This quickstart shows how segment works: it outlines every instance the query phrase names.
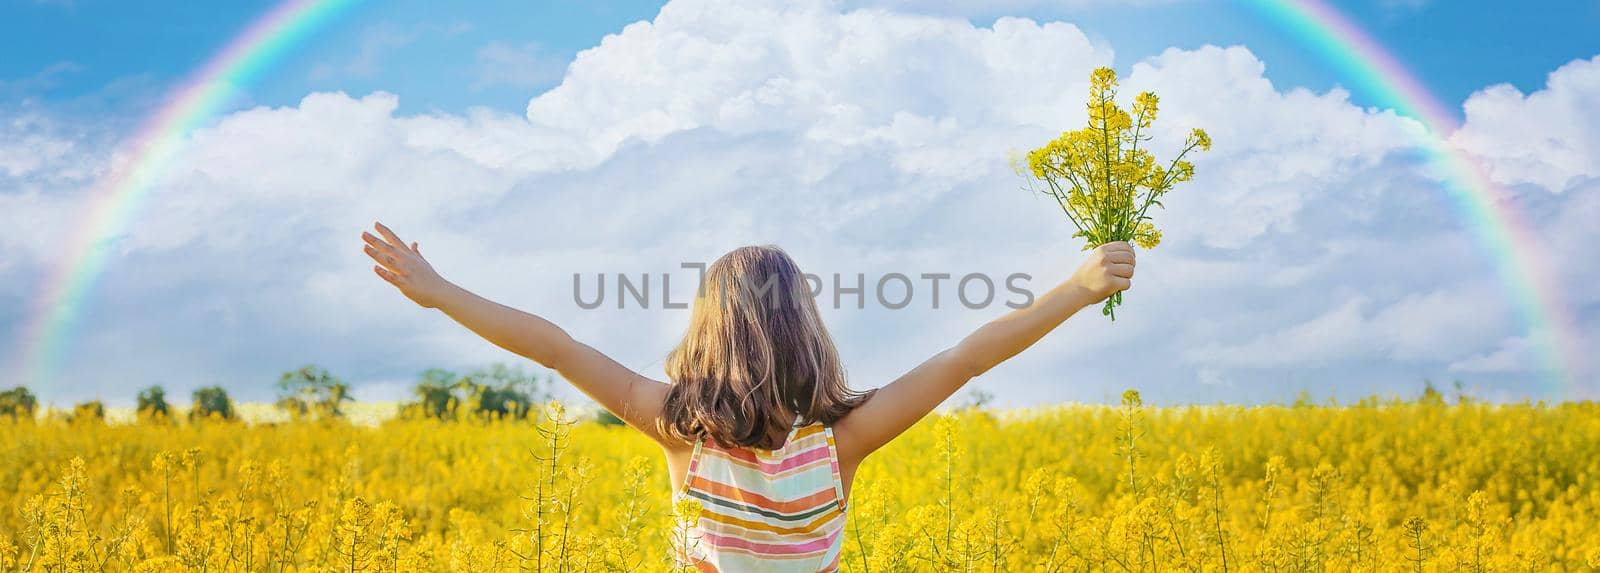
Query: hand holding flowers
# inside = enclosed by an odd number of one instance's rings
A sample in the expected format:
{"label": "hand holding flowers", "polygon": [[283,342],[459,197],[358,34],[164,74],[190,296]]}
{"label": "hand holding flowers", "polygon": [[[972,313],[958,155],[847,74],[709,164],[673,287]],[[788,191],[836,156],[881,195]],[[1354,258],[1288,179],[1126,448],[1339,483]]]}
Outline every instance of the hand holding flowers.
{"label": "hand holding flowers", "polygon": [[[1045,188],[1036,190],[1054,199],[1077,230],[1073,236],[1085,238],[1084,251],[1117,242],[1131,242],[1143,248],[1154,248],[1161,240],[1161,232],[1153,225],[1150,206],[1164,207],[1161,200],[1176,184],[1191,180],[1195,169],[1185,158],[1192,150],[1209,150],[1212,142],[1204,130],[1193,129],[1176,157],[1162,167],[1142,144],[1152,139],[1149,133],[1155,119],[1159,100],[1153,92],[1143,92],[1134,99],[1131,113],[1115,104],[1117,77],[1111,68],[1101,67],[1091,74],[1087,127],[1063,133],[1060,137],[1028,153],[1025,176],[1045,182]],[[1120,290],[1108,295],[1101,313],[1115,319],[1114,309],[1123,301]]]}

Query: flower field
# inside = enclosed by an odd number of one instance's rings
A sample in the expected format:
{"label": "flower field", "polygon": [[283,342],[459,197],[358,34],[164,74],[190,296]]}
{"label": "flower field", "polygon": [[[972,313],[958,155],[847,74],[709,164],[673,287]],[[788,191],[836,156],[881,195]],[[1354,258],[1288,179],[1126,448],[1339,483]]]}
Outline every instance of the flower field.
{"label": "flower field", "polygon": [[[1600,406],[1590,403],[1496,405],[1431,399],[1406,402],[1370,400],[1351,405],[1144,407],[1132,392],[1120,406],[1062,406],[1003,412],[967,411],[929,418],[863,464],[852,493],[844,569],[852,571],[1578,571],[1600,567]],[[450,422],[392,419],[372,427],[344,422],[150,424],[52,421],[0,423],[0,570],[57,571],[493,571],[670,571],[668,533],[674,515],[664,463],[650,441],[625,428],[569,419],[558,410],[538,422]]]}

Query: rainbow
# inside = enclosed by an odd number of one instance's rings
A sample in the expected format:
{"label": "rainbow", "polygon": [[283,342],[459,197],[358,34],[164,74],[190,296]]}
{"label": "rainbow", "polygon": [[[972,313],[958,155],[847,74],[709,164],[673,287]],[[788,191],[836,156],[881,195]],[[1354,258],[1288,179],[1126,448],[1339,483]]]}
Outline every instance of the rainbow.
{"label": "rainbow", "polygon": [[87,219],[68,240],[66,258],[46,279],[29,324],[23,329],[19,384],[27,384],[37,390],[48,387],[63,357],[68,338],[83,315],[95,281],[103,271],[120,234],[148,194],[157,177],[173,158],[189,132],[207,122],[314,32],[326,26],[360,0],[286,0],[259,17],[175,89],[165,105],[144,123],[124,150],[125,158],[90,191]]}
{"label": "rainbow", "polygon": [[1536,236],[1509,196],[1489,178],[1485,169],[1473,158],[1449,145],[1447,139],[1457,126],[1442,102],[1388,50],[1325,0],[1249,0],[1251,6],[1292,33],[1339,69],[1341,76],[1353,79],[1360,89],[1396,111],[1420,120],[1429,132],[1420,143],[1436,172],[1447,175],[1444,185],[1448,195],[1501,276],[1515,310],[1528,329],[1531,345],[1536,351],[1546,378],[1543,394],[1564,397],[1573,391],[1578,349],[1576,329]]}
{"label": "rainbow", "polygon": [[[1247,0],[1256,10],[1285,27],[1354,81],[1361,90],[1403,114],[1419,119],[1430,133],[1420,144],[1438,171],[1449,176],[1444,182],[1448,195],[1491,258],[1540,358],[1548,383],[1545,394],[1561,394],[1571,389],[1577,353],[1575,330],[1533,232],[1505,194],[1473,159],[1451,148],[1445,139],[1456,127],[1446,107],[1386,49],[1324,0]],[[189,132],[220,112],[235,93],[254,82],[294,46],[360,0],[286,0],[257,20],[178,88],[168,103],[144,125],[131,145],[127,159],[95,189],[87,221],[69,243],[69,255],[47,281],[22,339],[22,383],[46,388],[60,364],[67,340],[83,313],[95,279],[101,274],[118,236]]]}

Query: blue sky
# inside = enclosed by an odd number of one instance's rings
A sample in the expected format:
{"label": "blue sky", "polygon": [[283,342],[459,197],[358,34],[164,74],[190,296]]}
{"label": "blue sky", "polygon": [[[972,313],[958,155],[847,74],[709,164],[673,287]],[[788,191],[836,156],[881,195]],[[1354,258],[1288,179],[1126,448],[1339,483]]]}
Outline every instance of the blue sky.
{"label": "blue sky", "polygon": [[[311,90],[340,90],[361,93],[380,89],[407,94],[407,106],[455,110],[476,105],[519,109],[531,94],[558,81],[561,68],[578,51],[628,23],[653,17],[660,2],[531,2],[497,1],[445,4],[430,2],[366,2],[299,48],[253,91],[255,103],[274,105],[292,103]],[[52,81],[17,95],[53,102],[96,96],[113,84],[135,82],[155,92],[180,80],[275,2],[249,1],[221,3],[197,10],[192,2],[161,1],[149,2],[8,2],[0,7],[0,28],[8,57],[0,63],[0,76],[13,83],[45,75]],[[546,74],[533,74],[525,84],[520,77],[481,81],[479,53],[497,47],[546,63]],[[147,104],[148,92],[120,94],[110,106]]]}
{"label": "blue sky", "polygon": [[[269,399],[276,374],[312,361],[351,381],[362,399],[401,399],[419,370],[515,360],[433,312],[416,310],[373,276],[355,237],[375,218],[418,240],[446,277],[501,301],[546,315],[629,366],[656,377],[687,316],[675,310],[580,310],[571,299],[572,273],[665,273],[747,243],[780,243],[812,273],[1030,273],[1041,291],[1070,270],[1080,257],[1058,211],[1021,192],[1005,158],[1079,123],[1088,70],[1113,64],[1131,89],[1153,89],[1163,97],[1158,150],[1196,125],[1211,131],[1218,147],[1195,161],[1199,175],[1160,215],[1167,242],[1141,258],[1140,279],[1115,325],[1088,312],[976,384],[1010,406],[1070,400],[1114,402],[1125,387],[1139,387],[1153,403],[1287,400],[1302,392],[1345,400],[1416,392],[1424,380],[1459,380],[1476,395],[1504,400],[1596,395],[1600,363],[1577,356],[1571,388],[1552,388],[1497,271],[1410,142],[1419,125],[1372,103],[1289,33],[1236,3],[1174,0],[977,1],[675,0],[670,4],[606,2],[366,2],[289,54],[233,107],[190,136],[118,243],[57,379],[34,391],[57,405],[97,397],[126,404],[136,388],[160,382],[176,393],[219,382],[244,399]],[[27,310],[131,131],[176,84],[273,3],[104,2],[0,2],[0,227],[0,373],[15,376]],[[1447,143],[1474,158],[1529,216],[1581,350],[1600,342],[1600,137],[1600,4],[1360,0],[1338,4],[1412,69],[1463,122]],[[857,386],[877,386],[950,344],[996,311],[909,309],[825,310]]]}
{"label": "blue sky", "polygon": [[[572,56],[629,23],[652,18],[663,2],[495,1],[444,4],[418,1],[368,2],[301,47],[255,88],[253,104],[289,105],[310,91],[343,90],[354,94],[385,90],[403,95],[402,108],[460,111],[474,105],[519,110],[531,94],[555,85]],[[0,80],[13,87],[6,96],[58,103],[92,97],[111,110],[141,108],[211,55],[274,2],[255,0],[209,4],[199,11],[191,1],[159,0],[140,2],[11,0],[0,5]],[[1548,71],[1578,55],[1600,52],[1600,35],[1592,33],[1600,18],[1600,3],[1576,0],[1541,2],[1537,6],[1485,1],[1361,0],[1334,3],[1405,62],[1443,101],[1458,102],[1484,86],[1505,81],[1525,91],[1539,87]],[[1345,82],[1293,37],[1241,3],[1215,0],[1116,4],[1040,3],[1017,10],[945,8],[932,13],[963,16],[983,26],[1002,14],[1074,22],[1091,37],[1115,45],[1121,67],[1173,47],[1244,44],[1269,63],[1266,75],[1281,86],[1302,86],[1320,91]],[[515,77],[482,78],[484,50],[539,63],[538,68]],[[1354,101],[1367,104],[1367,94],[1355,93]]]}

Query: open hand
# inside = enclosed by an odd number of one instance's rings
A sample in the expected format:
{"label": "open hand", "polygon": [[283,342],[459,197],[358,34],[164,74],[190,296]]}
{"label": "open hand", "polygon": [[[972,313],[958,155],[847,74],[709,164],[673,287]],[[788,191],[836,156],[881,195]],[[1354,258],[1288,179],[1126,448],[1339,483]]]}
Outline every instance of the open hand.
{"label": "open hand", "polygon": [[1090,255],[1074,273],[1070,280],[1094,295],[1096,300],[1103,299],[1114,293],[1130,289],[1135,265],[1135,256],[1131,244],[1119,241],[1102,245],[1091,251]]}
{"label": "open hand", "polygon": [[379,264],[372,267],[376,274],[399,289],[403,294],[424,308],[436,308],[450,285],[433,269],[431,265],[420,253],[417,243],[413,242],[409,246],[392,231],[381,223],[375,222],[375,228],[381,234],[381,238],[364,231],[361,236],[366,244],[362,250]]}

